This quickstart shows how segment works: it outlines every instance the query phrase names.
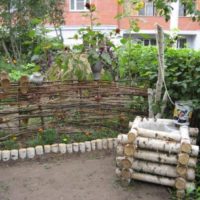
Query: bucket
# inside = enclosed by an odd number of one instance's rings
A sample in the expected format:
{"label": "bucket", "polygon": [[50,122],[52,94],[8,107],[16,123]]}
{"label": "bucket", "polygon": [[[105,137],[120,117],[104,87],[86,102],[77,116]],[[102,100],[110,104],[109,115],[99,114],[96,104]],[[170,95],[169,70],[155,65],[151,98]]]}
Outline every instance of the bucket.
{"label": "bucket", "polygon": [[192,110],[193,112],[192,103],[191,101],[177,101],[176,103],[175,101],[174,117],[173,115],[175,122],[175,124],[182,125],[189,125],[190,120],[192,116]]}

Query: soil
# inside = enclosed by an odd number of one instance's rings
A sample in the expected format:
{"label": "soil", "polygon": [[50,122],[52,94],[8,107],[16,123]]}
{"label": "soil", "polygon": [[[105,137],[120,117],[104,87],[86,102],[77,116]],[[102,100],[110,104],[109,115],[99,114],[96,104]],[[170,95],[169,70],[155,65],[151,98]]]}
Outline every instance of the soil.
{"label": "soil", "polygon": [[23,161],[4,163],[0,163],[0,200],[167,200],[171,198],[167,187],[139,182],[134,182],[129,186],[122,186],[115,175],[115,168],[114,155],[110,153],[95,152],[90,154],[78,155],[65,156],[59,155],[51,155],[31,161]]}

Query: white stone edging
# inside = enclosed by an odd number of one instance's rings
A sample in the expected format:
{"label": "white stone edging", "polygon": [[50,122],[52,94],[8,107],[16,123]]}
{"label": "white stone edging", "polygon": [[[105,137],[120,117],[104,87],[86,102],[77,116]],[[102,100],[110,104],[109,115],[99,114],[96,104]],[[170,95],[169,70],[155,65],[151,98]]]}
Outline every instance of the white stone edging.
{"label": "white stone edging", "polygon": [[107,150],[107,149],[111,150],[115,148],[117,144],[117,139],[115,138],[106,138],[104,139],[100,139],[89,141],[82,142],[78,143],[66,144],[62,143],[49,145],[39,145],[35,147],[31,147],[18,149],[6,150],[0,150],[0,161],[6,162],[7,161],[11,160],[15,161],[19,159],[22,160],[27,159],[25,158],[32,159],[36,157],[51,153],[69,154],[76,153],[84,153],[93,151],[98,150]]}

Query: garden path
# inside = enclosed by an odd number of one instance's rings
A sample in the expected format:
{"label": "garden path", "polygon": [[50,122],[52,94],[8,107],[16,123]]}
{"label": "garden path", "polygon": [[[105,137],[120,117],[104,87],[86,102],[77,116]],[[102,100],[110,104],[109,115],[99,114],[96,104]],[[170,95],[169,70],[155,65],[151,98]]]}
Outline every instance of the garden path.
{"label": "garden path", "polygon": [[128,187],[122,187],[115,177],[115,166],[114,157],[112,154],[102,153],[93,153],[89,154],[68,156],[50,155],[44,158],[32,161],[26,161],[6,163],[0,163],[0,199],[3,200],[165,200],[170,199],[170,195],[166,187],[151,184],[136,182],[132,185]]}

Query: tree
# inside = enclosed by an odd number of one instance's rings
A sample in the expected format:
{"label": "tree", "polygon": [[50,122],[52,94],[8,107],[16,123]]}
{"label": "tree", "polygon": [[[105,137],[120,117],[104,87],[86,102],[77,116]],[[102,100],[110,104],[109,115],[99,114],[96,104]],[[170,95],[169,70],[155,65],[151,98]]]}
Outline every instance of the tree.
{"label": "tree", "polygon": [[[170,14],[172,10],[170,3],[176,2],[179,0],[148,0],[152,2],[153,2],[159,16],[164,16],[166,21],[168,21],[170,18]],[[196,2],[197,4],[198,0],[180,0],[180,1],[184,6],[187,14],[191,16],[193,21],[200,21],[200,11],[196,9]],[[144,0],[118,0],[118,3],[123,5],[127,4],[127,2],[132,5],[133,9],[138,10],[140,10],[144,5]]]}
{"label": "tree", "polygon": [[53,24],[56,29],[64,22],[63,17],[63,6],[64,0],[34,0],[36,1],[30,0],[1,0],[0,5],[0,50],[5,52],[5,54],[11,62],[16,61],[20,61],[23,59],[22,56],[24,52],[27,52],[27,45],[30,44],[37,32],[37,26],[47,23]]}

